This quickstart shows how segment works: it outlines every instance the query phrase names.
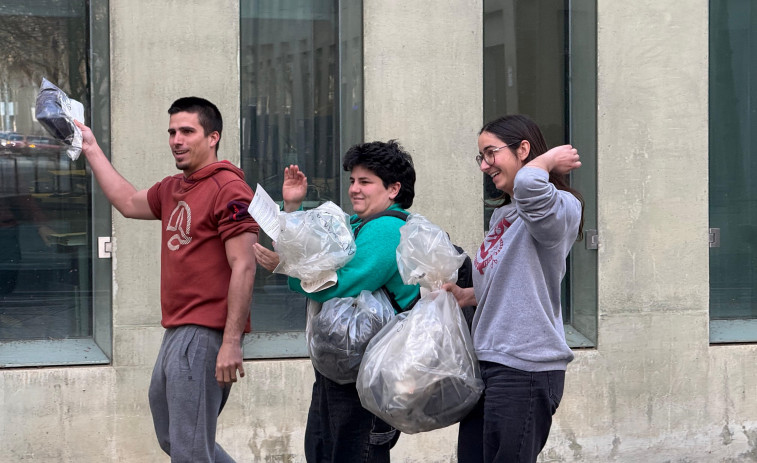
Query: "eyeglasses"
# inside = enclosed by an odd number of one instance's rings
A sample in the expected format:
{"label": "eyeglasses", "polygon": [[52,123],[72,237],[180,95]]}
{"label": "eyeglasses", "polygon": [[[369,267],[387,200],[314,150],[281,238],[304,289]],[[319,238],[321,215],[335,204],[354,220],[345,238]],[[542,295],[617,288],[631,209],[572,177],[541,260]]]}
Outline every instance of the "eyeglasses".
{"label": "eyeglasses", "polygon": [[495,160],[495,156],[497,152],[516,143],[512,143],[510,144],[506,144],[500,147],[494,148],[490,147],[484,150],[483,154],[479,154],[474,158],[480,167],[482,163],[485,160],[487,164],[491,166]]}

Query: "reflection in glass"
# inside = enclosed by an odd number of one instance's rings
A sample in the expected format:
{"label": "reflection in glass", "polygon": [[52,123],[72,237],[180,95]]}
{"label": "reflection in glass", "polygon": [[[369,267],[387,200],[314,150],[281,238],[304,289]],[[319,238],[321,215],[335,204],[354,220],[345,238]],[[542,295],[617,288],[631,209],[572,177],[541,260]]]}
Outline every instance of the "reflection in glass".
{"label": "reflection in glass", "polygon": [[85,1],[50,2],[0,1],[0,150],[0,341],[79,338],[92,336],[91,282],[89,221],[91,206],[88,177],[83,158],[73,163],[55,140],[51,139],[34,117],[35,100],[42,77],[54,82],[70,96],[88,107],[87,46],[87,10]]}
{"label": "reflection in glass", "polygon": [[[549,147],[565,143],[567,139],[566,96],[567,75],[566,70],[566,3],[552,0],[484,0],[484,121],[490,121],[507,114],[525,114],[535,121],[541,129]],[[496,190],[490,178],[484,176],[486,198],[498,197],[501,193]],[[492,210],[485,208],[485,227],[487,229]]]}
{"label": "reflection in glass", "polygon": [[[308,1],[281,2],[274,0],[242,0],[241,5],[241,90],[242,164],[248,183],[254,188],[259,183],[274,200],[280,201],[284,167],[297,163],[308,177],[309,190],[303,207],[312,208],[328,200],[340,205],[341,148],[344,138],[343,130],[353,133],[362,128],[362,64],[355,59],[362,57],[362,29],[354,26],[362,20],[355,12],[361,9],[360,1],[353,7],[341,6],[338,1]],[[305,299],[288,290],[286,277],[259,268],[256,276],[252,312],[253,335],[267,332],[274,336],[305,331]],[[303,341],[288,354],[279,349],[277,355],[305,355]],[[261,231],[260,240],[267,247],[272,247],[270,240]],[[345,23],[350,27],[340,27],[340,19]]]}
{"label": "reflection in glass", "polygon": [[720,246],[710,248],[710,320],[757,319],[757,183],[754,179],[757,174],[757,90],[757,6],[751,0],[724,0],[710,3],[709,140],[709,227],[720,229]]}
{"label": "reflection in glass", "polygon": [[[506,114],[526,114],[540,126],[549,147],[571,142],[578,149],[584,166],[571,174],[571,184],[585,197],[584,229],[596,229],[596,2],[592,0],[484,0],[484,121],[490,121]],[[575,346],[596,345],[596,251],[586,249],[583,242],[577,242],[568,259],[568,272],[563,282],[562,292],[564,319],[581,337],[568,340]],[[501,195],[488,176],[484,176],[484,196],[488,201]],[[484,228],[487,229],[494,208],[484,205]]]}

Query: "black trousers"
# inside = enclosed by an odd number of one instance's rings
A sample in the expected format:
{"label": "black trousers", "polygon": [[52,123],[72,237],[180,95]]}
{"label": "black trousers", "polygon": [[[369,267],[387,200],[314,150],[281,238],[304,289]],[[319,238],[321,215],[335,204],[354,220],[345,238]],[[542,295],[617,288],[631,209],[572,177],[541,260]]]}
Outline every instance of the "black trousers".
{"label": "black trousers", "polygon": [[323,376],[316,370],[311,403],[305,433],[305,455],[308,463],[388,463],[390,459],[390,450],[398,440],[401,433],[362,407],[356,388],[354,383],[341,385]]}
{"label": "black trousers", "polygon": [[529,463],[536,462],[538,456],[546,443],[552,423],[552,417],[557,409],[562,398],[564,387],[565,371],[527,372],[495,363],[480,361],[482,375],[485,385],[484,394],[474,410],[460,423],[458,441],[458,463]]}

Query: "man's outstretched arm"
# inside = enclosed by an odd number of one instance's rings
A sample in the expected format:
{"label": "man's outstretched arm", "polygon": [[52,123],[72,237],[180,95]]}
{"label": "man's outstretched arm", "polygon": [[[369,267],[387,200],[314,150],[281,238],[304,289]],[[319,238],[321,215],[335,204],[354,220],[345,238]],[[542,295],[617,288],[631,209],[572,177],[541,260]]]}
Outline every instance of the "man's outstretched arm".
{"label": "man's outstretched arm", "polygon": [[99,146],[90,128],[76,121],[76,125],[82,130],[82,152],[88,161],[98,183],[112,205],[125,217],[140,219],[156,219],[149,206],[147,199],[147,190],[138,190],[116,171]]}

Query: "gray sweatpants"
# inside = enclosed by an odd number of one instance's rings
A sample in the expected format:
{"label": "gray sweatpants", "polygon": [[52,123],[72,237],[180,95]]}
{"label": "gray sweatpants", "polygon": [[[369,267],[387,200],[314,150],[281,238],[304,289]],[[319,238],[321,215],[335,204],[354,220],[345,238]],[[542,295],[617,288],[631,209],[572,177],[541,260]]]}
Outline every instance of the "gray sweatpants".
{"label": "gray sweatpants", "polygon": [[226,403],[231,387],[220,388],[215,378],[215,368],[217,355],[222,342],[222,332],[197,325],[187,325],[166,330],[154,368],[149,389],[149,402],[157,437],[161,448],[170,455],[172,463],[225,463],[234,461],[215,441],[217,418]]}

